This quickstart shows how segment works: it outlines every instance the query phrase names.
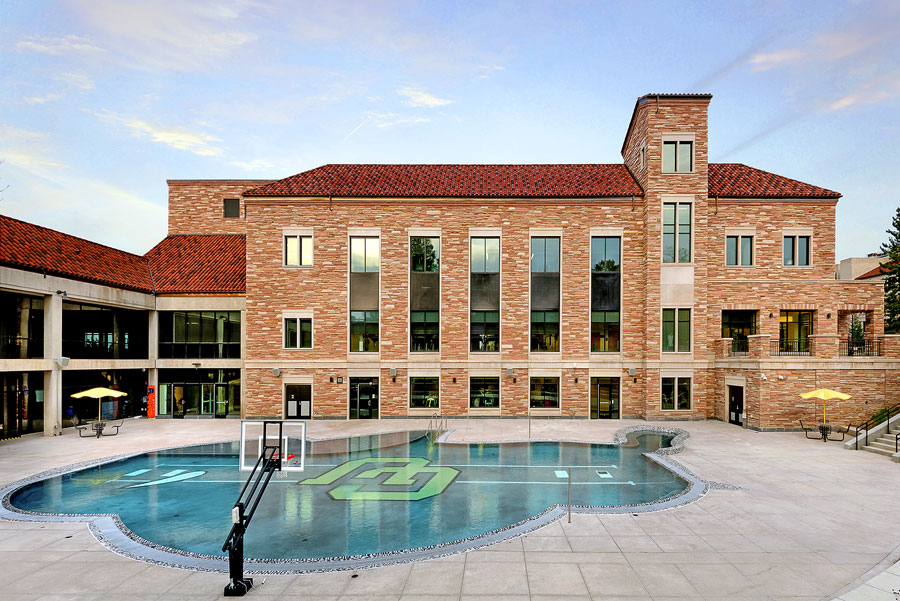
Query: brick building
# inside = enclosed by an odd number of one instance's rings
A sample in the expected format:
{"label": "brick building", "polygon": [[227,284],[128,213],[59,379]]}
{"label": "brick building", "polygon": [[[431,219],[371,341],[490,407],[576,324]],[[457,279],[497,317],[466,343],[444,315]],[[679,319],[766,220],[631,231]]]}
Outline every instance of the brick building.
{"label": "brick building", "polygon": [[[137,285],[147,314],[146,384],[156,388],[155,411],[162,417],[230,415],[344,419],[416,416],[570,416],[588,418],[716,419],[763,430],[799,427],[798,419],[813,419],[817,407],[797,394],[822,386],[852,392],[852,401],[828,409],[834,419],[858,421],[896,398],[900,352],[899,339],[883,335],[883,283],[834,280],[835,192],[739,164],[708,164],[707,111],[710,95],[654,95],[639,97],[621,149],[625,163],[574,165],[327,165],[277,181],[169,181],[169,236],[147,255],[127,260],[146,265],[147,278]],[[20,359],[0,358],[2,372],[44,371],[49,391],[53,374],[74,369],[53,367],[56,350],[45,338],[43,357],[26,370]],[[25,280],[59,261],[51,255],[31,264],[0,250],[1,273]],[[43,294],[45,307],[56,296],[46,287],[18,288],[5,277],[0,285],[9,294]],[[848,338],[852,314],[865,321],[865,339]],[[55,419],[62,409],[45,404],[46,419]],[[124,283],[109,280],[101,285],[120,291]],[[59,276],[80,280],[72,270]]]}

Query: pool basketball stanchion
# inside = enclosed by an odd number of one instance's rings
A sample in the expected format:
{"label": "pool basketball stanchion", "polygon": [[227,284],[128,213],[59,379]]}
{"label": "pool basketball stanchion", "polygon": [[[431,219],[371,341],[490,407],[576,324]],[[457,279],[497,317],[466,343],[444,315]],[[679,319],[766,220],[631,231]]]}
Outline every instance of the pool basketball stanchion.
{"label": "pool basketball stanchion", "polygon": [[[224,588],[224,597],[244,596],[253,587],[253,579],[244,577],[243,567],[244,559],[243,548],[244,536],[256,510],[274,474],[285,469],[289,471],[302,471],[305,463],[305,423],[295,423],[290,426],[301,426],[299,461],[295,460],[295,455],[288,452],[288,440],[284,435],[284,422],[280,421],[242,422],[240,446],[240,466],[242,470],[251,469],[245,461],[248,452],[252,452],[252,446],[248,444],[247,430],[249,426],[254,427],[263,426],[258,441],[258,450],[252,470],[232,510],[232,527],[221,550],[228,552],[230,583]],[[277,428],[277,434],[271,434],[269,428]]]}

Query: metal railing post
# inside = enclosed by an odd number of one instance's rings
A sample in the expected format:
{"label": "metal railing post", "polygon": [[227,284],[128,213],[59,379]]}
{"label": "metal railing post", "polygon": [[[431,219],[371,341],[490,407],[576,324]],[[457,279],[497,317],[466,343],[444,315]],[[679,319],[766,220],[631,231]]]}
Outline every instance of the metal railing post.
{"label": "metal railing post", "polygon": [[572,474],[573,468],[570,466],[568,474],[569,478],[568,479],[568,523],[571,523],[572,505],[571,497],[572,489]]}

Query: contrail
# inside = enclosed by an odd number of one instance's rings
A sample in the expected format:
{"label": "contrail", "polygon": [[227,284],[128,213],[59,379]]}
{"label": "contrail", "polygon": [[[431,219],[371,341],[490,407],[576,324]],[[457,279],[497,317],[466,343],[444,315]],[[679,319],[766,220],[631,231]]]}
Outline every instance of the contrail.
{"label": "contrail", "polygon": [[347,140],[369,121],[371,120],[371,116],[370,116],[365,119],[343,138],[343,140]]}

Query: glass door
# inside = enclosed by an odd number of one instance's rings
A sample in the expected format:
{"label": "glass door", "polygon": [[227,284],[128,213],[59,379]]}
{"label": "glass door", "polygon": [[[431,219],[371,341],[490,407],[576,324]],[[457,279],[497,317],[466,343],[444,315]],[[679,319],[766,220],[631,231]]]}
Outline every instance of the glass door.
{"label": "glass door", "polygon": [[311,385],[307,384],[296,384],[294,385],[286,385],[285,392],[285,396],[286,408],[285,415],[287,419],[310,419],[311,415]]}
{"label": "glass door", "polygon": [[215,397],[215,385],[211,384],[201,384],[201,415],[211,415],[214,413]]}
{"label": "glass door", "polygon": [[350,378],[349,419],[377,419],[379,410],[378,387],[378,378]]}
{"label": "glass door", "polygon": [[183,418],[185,414],[185,387],[182,385],[172,385],[173,395],[173,418]]}
{"label": "glass door", "polygon": [[227,389],[225,384],[217,384],[215,387],[215,418],[225,418],[228,412]]}
{"label": "glass door", "polygon": [[619,378],[599,377],[593,377],[591,380],[591,398],[590,417],[593,419],[619,419],[620,415],[619,408],[619,394],[620,382]]}

